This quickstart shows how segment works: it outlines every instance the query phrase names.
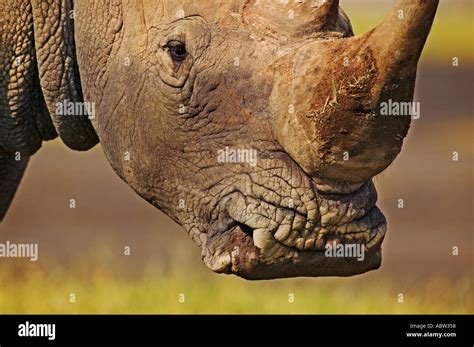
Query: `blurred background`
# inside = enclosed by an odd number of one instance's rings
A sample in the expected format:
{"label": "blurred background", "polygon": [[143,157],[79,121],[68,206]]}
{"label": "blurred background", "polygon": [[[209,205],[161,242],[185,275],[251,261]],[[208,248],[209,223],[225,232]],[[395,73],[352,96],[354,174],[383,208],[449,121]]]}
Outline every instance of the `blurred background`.
{"label": "blurred background", "polygon": [[[251,282],[232,276],[214,274],[200,261],[200,251],[182,229],[162,213],[137,196],[111,169],[99,146],[86,153],[74,152],[57,140],[46,143],[32,159],[16,197],[4,222],[0,226],[0,242],[39,242],[39,260],[35,263],[25,259],[0,259],[0,313],[332,313],[474,313],[472,296],[474,215],[473,201],[474,163],[473,129],[473,95],[474,50],[473,1],[442,1],[420,65],[415,101],[421,101],[421,119],[414,120],[400,156],[385,172],[374,179],[379,193],[379,205],[387,217],[389,230],[383,245],[383,261],[380,270],[349,278],[309,278]],[[395,1],[341,0],[341,5],[351,18],[356,35],[365,32],[382,21]],[[76,209],[69,209],[69,199],[76,199]],[[404,200],[404,208],[397,208],[399,198]],[[459,152],[459,161],[453,161],[453,152]],[[453,66],[453,57],[459,58],[459,66]],[[130,247],[130,255],[124,255],[125,246]],[[453,255],[453,247],[458,247],[459,255]],[[75,302],[71,302],[71,294],[75,294]]]}

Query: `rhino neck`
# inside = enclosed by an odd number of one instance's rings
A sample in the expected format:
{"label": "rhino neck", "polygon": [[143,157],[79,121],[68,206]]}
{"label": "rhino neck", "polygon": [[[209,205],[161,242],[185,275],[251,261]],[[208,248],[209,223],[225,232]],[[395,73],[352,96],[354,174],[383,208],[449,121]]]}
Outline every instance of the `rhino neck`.
{"label": "rhino neck", "polygon": [[54,125],[60,137],[67,146],[76,150],[88,150],[100,141],[90,122],[90,108],[88,103],[84,101],[80,80],[76,54],[74,35],[74,13],[72,0],[31,0],[34,31],[34,40],[41,92]]}

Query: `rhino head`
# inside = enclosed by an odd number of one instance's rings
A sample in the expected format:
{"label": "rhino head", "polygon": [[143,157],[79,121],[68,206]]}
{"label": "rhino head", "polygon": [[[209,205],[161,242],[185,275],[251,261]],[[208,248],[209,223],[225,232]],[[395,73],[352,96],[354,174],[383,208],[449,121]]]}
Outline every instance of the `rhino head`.
{"label": "rhino head", "polygon": [[[34,46],[30,52],[38,73],[30,72],[40,96],[36,118],[47,124],[34,134],[41,139],[53,138],[55,130],[69,147],[84,151],[100,141],[107,158],[118,175],[142,197],[182,225],[201,249],[203,262],[216,273],[232,273],[250,280],[300,276],[350,276],[378,268],[381,262],[381,244],[387,229],[385,218],[376,205],[377,195],[371,179],[390,165],[400,151],[411,121],[410,115],[389,116],[380,113],[382,102],[412,102],[418,61],[438,5],[438,0],[399,0],[386,20],[368,33],[354,37],[350,22],[336,0],[158,1],[76,1],[71,1],[31,1],[29,8]],[[57,107],[66,100],[95,106],[75,116],[60,114]],[[362,257],[328,257],[328,249],[339,245],[363,248]],[[3,152],[10,153],[19,148],[29,157],[39,145],[27,147],[23,142]],[[54,129],[44,120],[46,111],[51,116]]]}

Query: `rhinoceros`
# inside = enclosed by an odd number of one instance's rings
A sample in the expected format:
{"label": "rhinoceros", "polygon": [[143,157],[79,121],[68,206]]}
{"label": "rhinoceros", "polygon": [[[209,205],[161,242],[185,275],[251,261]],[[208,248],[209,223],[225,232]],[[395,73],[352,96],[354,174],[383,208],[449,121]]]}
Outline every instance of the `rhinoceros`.
{"label": "rhinoceros", "polygon": [[266,279],[303,276],[351,276],[381,267],[381,244],[387,229],[386,219],[376,205],[377,197],[372,178],[390,165],[400,151],[413,115],[381,112],[382,104],[412,103],[418,62],[437,10],[438,0],[398,0],[383,23],[365,34],[354,36],[350,20],[335,0],[201,0],[109,0],[0,0],[0,216],[4,217],[31,156],[40,148],[42,142],[59,136],[70,149],[84,151],[100,143],[113,169],[136,193],[180,224],[202,250],[202,260],[211,270],[250,279]]}

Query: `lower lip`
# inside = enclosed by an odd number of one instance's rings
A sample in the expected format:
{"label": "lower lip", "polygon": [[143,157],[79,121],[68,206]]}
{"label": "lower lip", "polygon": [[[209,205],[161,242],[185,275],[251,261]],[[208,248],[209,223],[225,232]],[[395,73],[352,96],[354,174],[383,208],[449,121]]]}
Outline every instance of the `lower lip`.
{"label": "lower lip", "polygon": [[366,182],[359,183],[355,184],[343,183],[331,183],[328,181],[322,181],[319,179],[312,179],[315,183],[316,188],[319,193],[328,194],[340,194],[340,195],[353,193],[363,186]]}
{"label": "lower lip", "polygon": [[387,224],[388,223],[384,222],[374,227],[371,231],[371,237],[370,241],[366,244],[367,249],[379,248],[384,238],[387,231]]}
{"label": "lower lip", "polygon": [[325,235],[316,241],[316,249],[323,250],[325,246],[328,242],[365,244],[368,249],[377,245],[383,238],[387,230],[387,226],[385,218],[377,206],[373,206],[365,215],[357,219],[339,226],[326,226],[322,231],[321,235]]}

